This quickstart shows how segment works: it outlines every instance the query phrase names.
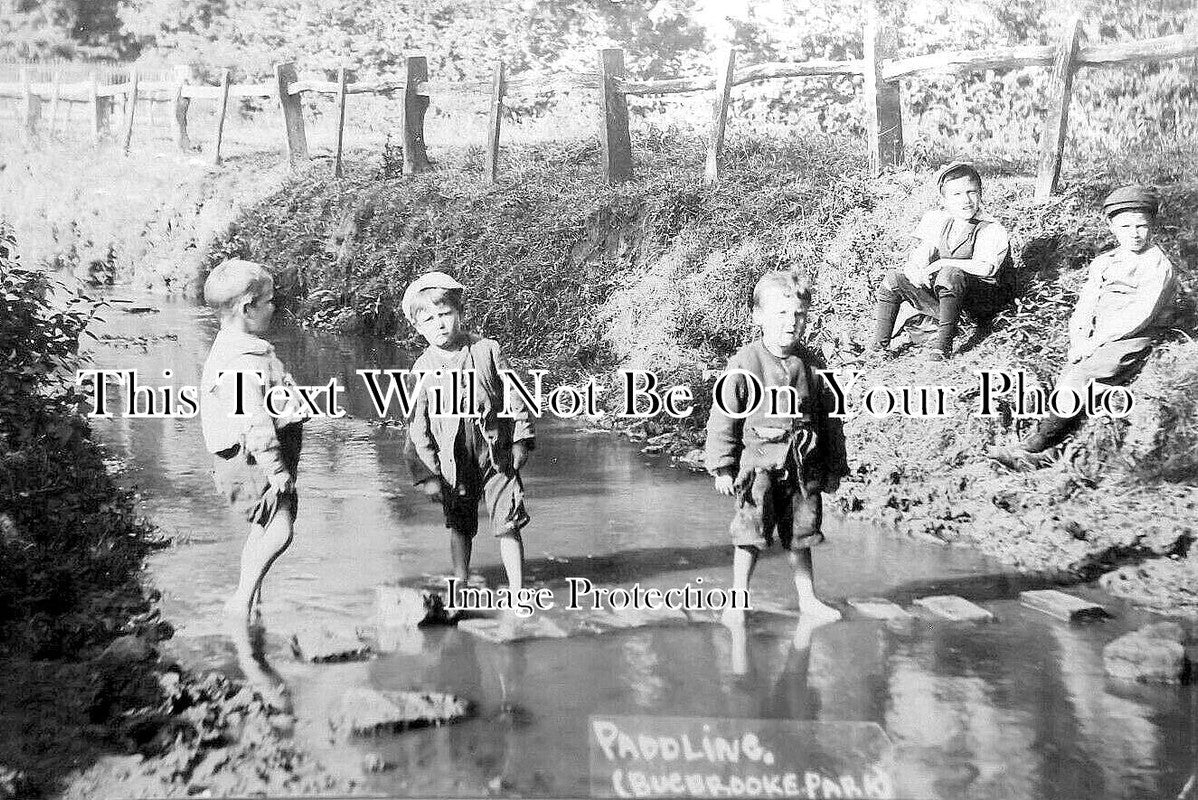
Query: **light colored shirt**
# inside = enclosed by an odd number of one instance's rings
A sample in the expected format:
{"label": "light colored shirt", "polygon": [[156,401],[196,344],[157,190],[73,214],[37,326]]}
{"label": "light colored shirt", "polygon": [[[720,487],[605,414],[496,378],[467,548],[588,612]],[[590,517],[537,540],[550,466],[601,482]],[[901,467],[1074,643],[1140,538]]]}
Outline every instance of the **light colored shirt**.
{"label": "light colored shirt", "polygon": [[[1008,256],[1010,245],[1008,232],[995,218],[984,211],[980,211],[973,220],[986,223],[978,228],[971,259],[980,265],[984,265],[985,269],[973,273],[986,282],[991,283],[995,282],[998,271]],[[949,212],[941,208],[934,208],[926,212],[912,234],[921,244],[929,246],[933,251],[933,260],[944,258],[954,258],[951,254],[937,252],[945,227],[953,217]]]}
{"label": "light colored shirt", "polygon": [[1099,255],[1091,263],[1088,275],[1069,323],[1070,351],[1085,353],[1104,343],[1140,336],[1152,335],[1167,322],[1176,291],[1176,280],[1171,262],[1159,247],[1153,246],[1138,254],[1119,248]]}
{"label": "light colored shirt", "polygon": [[[200,391],[200,416],[205,443],[209,452],[218,453],[236,445],[244,446],[269,473],[286,471],[279,456],[279,444],[276,431],[289,424],[305,421],[310,416],[297,396],[289,392],[286,398],[278,397],[273,405],[281,413],[275,418],[264,406],[265,393],[274,387],[295,385],[269,342],[245,332],[222,328],[216,337],[203,369]],[[241,398],[238,397],[237,372],[243,373]],[[254,372],[261,373],[262,381],[258,380]]]}

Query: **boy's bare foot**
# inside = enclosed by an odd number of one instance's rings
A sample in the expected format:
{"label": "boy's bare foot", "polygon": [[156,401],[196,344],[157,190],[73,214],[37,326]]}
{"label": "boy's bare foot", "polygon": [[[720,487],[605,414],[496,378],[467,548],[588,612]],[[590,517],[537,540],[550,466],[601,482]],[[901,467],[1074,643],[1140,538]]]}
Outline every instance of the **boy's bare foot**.
{"label": "boy's bare foot", "polygon": [[813,627],[834,622],[840,620],[842,616],[840,612],[816,599],[812,598],[804,601],[800,605],[800,623]]}

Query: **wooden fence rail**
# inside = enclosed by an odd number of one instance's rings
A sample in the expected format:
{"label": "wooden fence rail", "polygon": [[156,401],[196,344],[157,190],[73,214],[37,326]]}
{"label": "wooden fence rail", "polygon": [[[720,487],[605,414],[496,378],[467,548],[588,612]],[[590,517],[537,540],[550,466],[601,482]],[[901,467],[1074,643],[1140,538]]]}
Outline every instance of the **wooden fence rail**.
{"label": "wooden fence rail", "polygon": [[717,183],[732,88],[776,79],[847,75],[863,77],[869,158],[873,171],[903,163],[901,79],[927,73],[958,73],[1027,67],[1050,67],[1050,107],[1041,143],[1036,185],[1036,197],[1043,199],[1056,192],[1066,139],[1073,77],[1081,67],[1109,67],[1198,56],[1198,35],[1190,33],[1116,44],[1081,46],[1079,22],[1072,19],[1057,44],[942,52],[895,59],[895,34],[874,10],[866,27],[864,59],[775,62],[737,67],[732,51],[721,52],[710,75],[638,81],[625,75],[622,49],[600,51],[597,71],[548,76],[536,74],[508,76],[502,63],[495,65],[491,80],[459,82],[430,80],[425,57],[407,57],[403,75],[348,82],[343,69],[336,81],[300,78],[293,64],[278,64],[273,82],[231,85],[225,72],[219,87],[189,83],[186,68],[177,68],[173,80],[144,80],[133,67],[93,69],[85,81],[62,82],[63,70],[77,75],[80,70],[55,63],[53,81],[31,81],[29,70],[21,70],[18,83],[0,83],[0,97],[19,100],[23,127],[30,140],[38,136],[42,103],[51,103],[51,126],[61,103],[84,103],[90,105],[92,136],[100,141],[116,98],[124,98],[123,147],[130,147],[136,102],[172,103],[176,143],[183,150],[192,148],[186,119],[192,100],[211,100],[219,103],[213,160],[219,164],[226,106],[231,98],[275,101],[280,109],[286,153],[293,166],[309,160],[303,113],[303,95],[328,96],[337,103],[335,174],[340,175],[347,96],[367,94],[400,97],[404,105],[402,129],[405,175],[430,169],[424,137],[424,119],[431,97],[453,94],[487,98],[489,114],[485,169],[489,181],[497,178],[502,109],[506,98],[524,96],[547,89],[592,91],[599,101],[603,176],[610,182],[628,180],[634,174],[626,98],[713,91],[713,113],[704,172],[706,182]]}

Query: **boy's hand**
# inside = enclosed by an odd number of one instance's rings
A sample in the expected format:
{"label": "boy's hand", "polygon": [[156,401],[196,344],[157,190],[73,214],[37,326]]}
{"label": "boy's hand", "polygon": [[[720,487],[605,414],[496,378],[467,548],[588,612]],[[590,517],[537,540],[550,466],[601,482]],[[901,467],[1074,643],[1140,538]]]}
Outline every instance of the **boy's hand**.
{"label": "boy's hand", "polygon": [[513,470],[518,472],[527,462],[530,455],[530,451],[522,441],[513,444],[512,449],[512,458]]}
{"label": "boy's hand", "polygon": [[441,479],[438,477],[432,477],[420,483],[419,487],[428,499],[435,502],[442,500],[442,494]]}
{"label": "boy's hand", "polygon": [[904,274],[916,287],[930,288],[933,275],[938,272],[938,268],[935,262],[920,266],[908,263],[904,268]]}
{"label": "boy's hand", "polygon": [[728,472],[724,471],[719,473],[715,477],[715,488],[717,493],[728,496],[733,496],[734,492],[734,477]]}
{"label": "boy's hand", "polygon": [[1096,348],[1089,342],[1084,343],[1070,348],[1067,353],[1067,363],[1072,364],[1076,364],[1093,353]]}
{"label": "boy's hand", "polygon": [[294,480],[290,472],[281,472],[271,473],[268,477],[269,486],[281,494],[294,490]]}
{"label": "boy's hand", "polygon": [[829,494],[834,494],[840,488],[841,478],[838,476],[828,476],[822,481],[821,492]]}

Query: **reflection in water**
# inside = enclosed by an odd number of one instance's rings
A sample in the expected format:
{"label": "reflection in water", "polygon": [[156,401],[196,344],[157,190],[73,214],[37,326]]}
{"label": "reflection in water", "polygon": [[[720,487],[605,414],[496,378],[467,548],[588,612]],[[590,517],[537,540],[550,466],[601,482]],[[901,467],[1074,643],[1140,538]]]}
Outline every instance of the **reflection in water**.
{"label": "reflection in water", "polygon": [[1056,641],[1064,694],[1068,698],[1071,715],[1077,727],[1078,750],[1084,754],[1085,780],[1090,784],[1094,797],[1126,791],[1126,796],[1167,796],[1163,787],[1158,785],[1160,766],[1157,761],[1158,736],[1155,726],[1147,719],[1149,709],[1137,702],[1108,693],[1101,654],[1068,626],[1055,626],[1050,633]]}
{"label": "reflection in water", "polygon": [[[1020,586],[995,565],[969,552],[921,546],[870,530],[831,522],[828,544],[815,554],[819,592],[830,599],[884,595],[905,604],[912,593],[942,593],[942,586],[985,602],[1001,620],[987,627],[918,622],[906,631],[853,619],[802,632],[790,616],[757,614],[739,634],[714,624],[651,628],[511,645],[487,644],[457,629],[423,629],[371,662],[310,666],[289,659],[285,639],[297,628],[323,624],[345,633],[372,621],[376,586],[446,571],[449,543],[438,510],[410,490],[399,429],[379,425],[353,370],[411,363],[405,356],[376,343],[307,335],[293,328],[272,337],[301,383],[323,384],[336,375],[346,386],[347,419],[316,419],[306,429],[295,541],[268,578],[264,614],[271,627],[256,650],[233,651],[221,625],[220,603],[235,585],[244,525],[222,510],[214,493],[197,420],[96,420],[95,427],[146,497],[145,510],[177,546],[153,554],[148,569],[179,632],[172,646],[188,662],[284,677],[295,698],[298,736],[326,762],[356,767],[363,752],[374,751],[397,768],[368,778],[369,790],[398,795],[586,795],[589,791],[588,714],[878,721],[895,740],[895,770],[903,798],[1041,800],[1175,796],[1194,768],[1196,693],[1192,687],[1113,687],[1101,672],[1101,645],[1140,620],[1124,609],[1117,620],[1078,629],[1020,610],[1014,599]],[[566,575],[588,576],[604,583],[680,586],[702,575],[708,586],[727,586],[730,554],[723,538],[730,510],[704,480],[654,465],[620,439],[578,435],[565,425],[544,422],[526,483],[533,522],[526,537],[530,579],[559,589]],[[326,719],[343,691],[353,686],[450,691],[477,703],[478,715],[466,722],[351,743],[331,743]],[[176,385],[194,383],[216,326],[207,312],[181,303],[165,303],[160,314],[134,317],[110,310],[106,334],[156,337],[145,352],[108,346],[96,351],[97,367],[138,368],[148,382],[170,368]],[[794,606],[794,591],[786,561],[772,553],[759,564],[752,599]],[[488,577],[499,569],[496,547],[482,547],[478,567]]]}

